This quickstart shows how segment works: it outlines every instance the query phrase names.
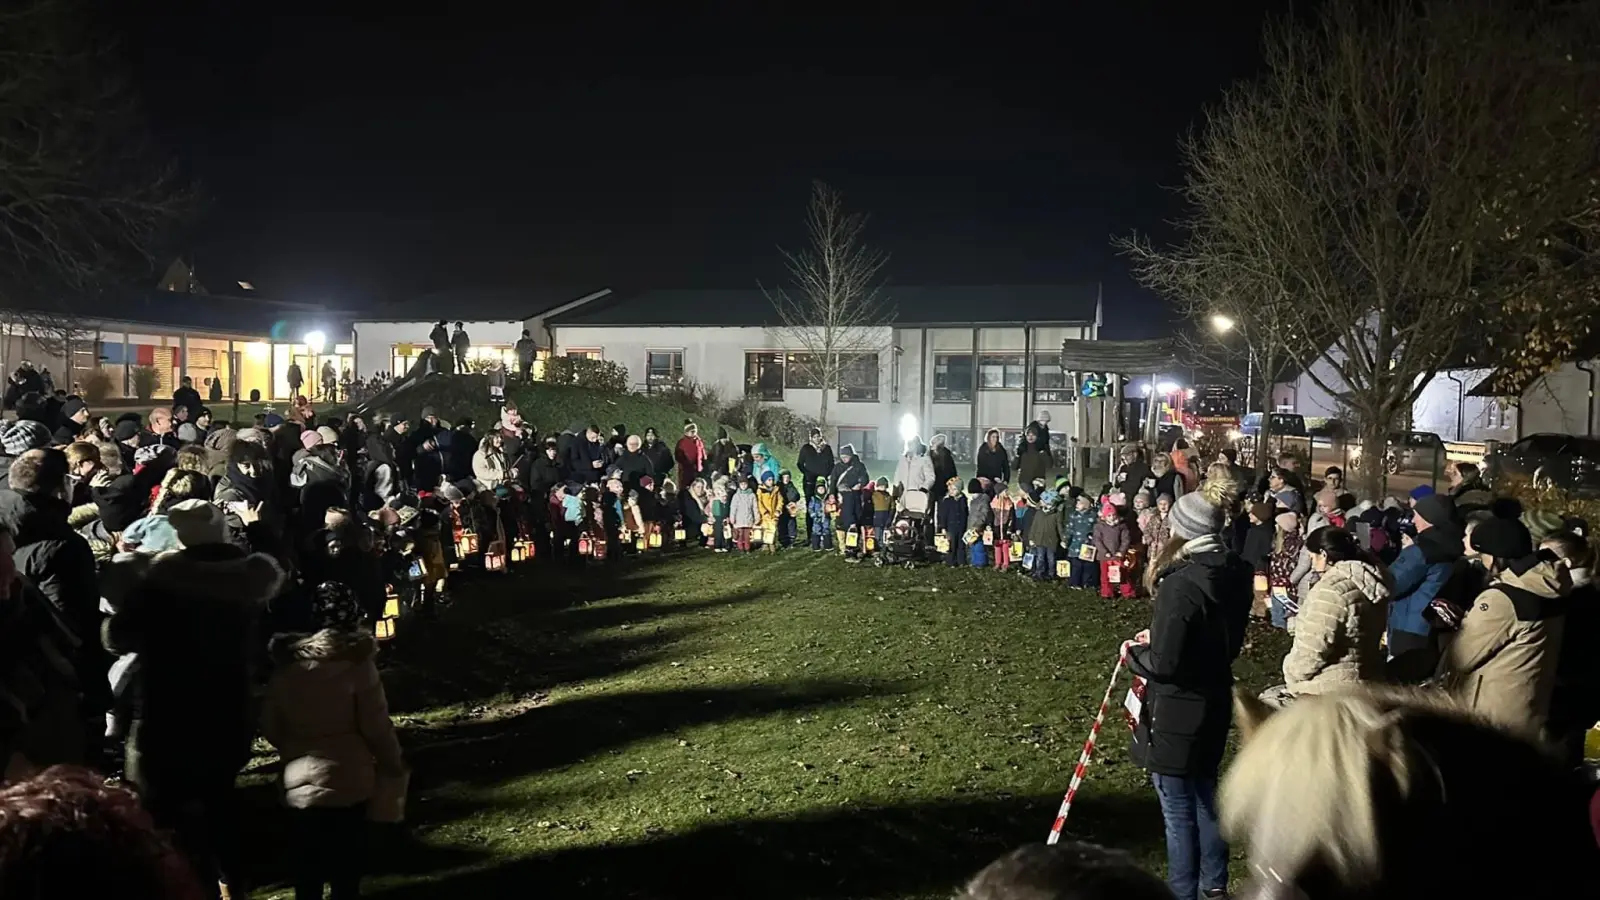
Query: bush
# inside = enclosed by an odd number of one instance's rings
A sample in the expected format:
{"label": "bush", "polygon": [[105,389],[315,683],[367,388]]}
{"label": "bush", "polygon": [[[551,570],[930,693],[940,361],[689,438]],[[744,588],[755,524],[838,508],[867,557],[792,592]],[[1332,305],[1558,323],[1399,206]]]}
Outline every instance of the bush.
{"label": "bush", "polygon": [[784,407],[768,407],[763,409],[757,433],[765,439],[785,446],[801,446],[808,441],[811,428],[821,428],[821,420],[798,413]]}
{"label": "bush", "polygon": [[721,389],[714,385],[698,382],[686,376],[679,386],[670,388],[648,391],[646,396],[664,403],[680,407],[697,415],[714,418],[723,408]]}
{"label": "bush", "polygon": [[601,393],[618,394],[628,393],[628,382],[627,369],[613,361],[554,356],[544,360],[543,379],[548,384],[578,387]]}
{"label": "bush", "polygon": [[1591,537],[1595,528],[1600,525],[1600,500],[1575,497],[1560,488],[1552,486],[1536,486],[1525,480],[1508,478],[1496,482],[1495,486],[1497,496],[1514,498],[1525,511],[1551,511],[1564,517],[1573,516],[1581,518],[1589,523]]}
{"label": "bush", "polygon": [[136,398],[142,402],[149,401],[154,395],[159,385],[159,372],[154,366],[135,366],[130,371],[132,385]]}
{"label": "bush", "polygon": [[87,372],[80,380],[81,396],[91,405],[102,403],[113,395],[116,389],[115,381],[111,373],[102,368],[96,368]]}

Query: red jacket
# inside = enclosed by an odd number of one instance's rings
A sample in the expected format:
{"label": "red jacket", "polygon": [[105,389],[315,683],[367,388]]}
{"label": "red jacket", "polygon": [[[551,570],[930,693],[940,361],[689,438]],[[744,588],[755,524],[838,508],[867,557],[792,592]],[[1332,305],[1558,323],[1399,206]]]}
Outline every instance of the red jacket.
{"label": "red jacket", "polygon": [[675,451],[675,459],[681,482],[686,486],[699,476],[707,461],[706,448],[701,438],[695,435],[686,435],[678,441]]}

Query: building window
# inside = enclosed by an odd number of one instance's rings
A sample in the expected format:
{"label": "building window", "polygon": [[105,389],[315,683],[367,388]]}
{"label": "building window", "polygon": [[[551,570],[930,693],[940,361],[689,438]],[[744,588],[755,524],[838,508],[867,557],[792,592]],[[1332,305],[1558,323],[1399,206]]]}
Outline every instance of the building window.
{"label": "building window", "polygon": [[784,397],[785,359],[784,354],[771,352],[746,352],[745,357],[745,397],[762,400],[781,401]]}
{"label": "building window", "polygon": [[973,435],[970,429],[951,430],[947,435],[947,446],[957,462],[969,463],[974,461],[974,442]]}
{"label": "building window", "polygon": [[836,450],[849,443],[854,449],[857,456],[863,460],[876,460],[880,458],[878,454],[878,430],[874,427],[853,427],[841,426],[837,432]]}
{"label": "building window", "polygon": [[880,383],[879,358],[877,353],[851,354],[841,361],[841,367],[838,391],[838,397],[841,402],[875,402],[879,399]]}
{"label": "building window", "polygon": [[984,390],[1001,389],[1020,389],[1024,387],[1026,374],[1024,356],[1020,354],[1005,354],[1003,355],[986,355],[979,358],[978,372],[979,376],[979,388]]}
{"label": "building window", "polygon": [[973,357],[969,354],[937,354],[934,358],[934,370],[933,401],[938,402],[969,402],[972,398],[973,372]]}
{"label": "building window", "polygon": [[815,363],[816,355],[807,353],[787,353],[784,375],[786,388],[795,389],[818,389],[822,388],[821,367]]}
{"label": "building window", "polygon": [[602,350],[598,349],[568,349],[564,355],[569,358],[580,359],[599,360],[603,358]]}
{"label": "building window", "polygon": [[684,375],[683,352],[679,350],[647,350],[646,385],[648,390],[675,388],[682,386]]}

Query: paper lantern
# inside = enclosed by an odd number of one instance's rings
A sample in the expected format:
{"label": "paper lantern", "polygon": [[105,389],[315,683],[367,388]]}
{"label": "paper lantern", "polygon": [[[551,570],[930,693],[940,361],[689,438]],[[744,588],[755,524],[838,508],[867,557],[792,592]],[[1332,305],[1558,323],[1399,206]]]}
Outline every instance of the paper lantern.
{"label": "paper lantern", "polygon": [[425,568],[421,559],[414,559],[410,563],[407,569],[407,577],[412,583],[420,582],[425,578]]}
{"label": "paper lantern", "polygon": [[1121,564],[1117,562],[1109,562],[1106,568],[1108,580],[1110,584],[1121,584],[1123,577],[1123,568]]}
{"label": "paper lantern", "polygon": [[1023,543],[1019,540],[1015,540],[1011,542],[1011,558],[1013,562],[1021,559],[1024,553]]}
{"label": "paper lantern", "polygon": [[391,587],[386,593],[385,604],[383,614],[383,618],[398,618],[400,615],[400,599],[397,593]]}
{"label": "paper lantern", "polygon": [[479,548],[479,537],[475,532],[469,531],[463,531],[457,541],[457,549],[460,556],[469,556],[478,552]]}
{"label": "paper lantern", "polygon": [[593,551],[593,543],[588,535],[581,535],[578,541],[578,553],[581,555],[591,555]]}
{"label": "paper lantern", "polygon": [[943,533],[935,534],[935,547],[936,551],[942,554],[947,554],[950,550],[950,540],[947,534]]}
{"label": "paper lantern", "polygon": [[607,558],[609,551],[609,542],[605,540],[592,540],[591,545],[593,558],[598,561],[602,561]]}
{"label": "paper lantern", "polygon": [[652,530],[648,536],[648,546],[653,549],[658,549],[662,547],[663,543],[662,535],[659,530]]}
{"label": "paper lantern", "polygon": [[504,573],[507,568],[507,556],[504,543],[500,541],[495,541],[490,543],[484,554],[485,567],[487,571]]}
{"label": "paper lantern", "polygon": [[679,525],[674,528],[673,535],[673,541],[680,543],[685,542],[687,534],[686,529],[681,525]]}
{"label": "paper lantern", "polygon": [[645,550],[647,545],[646,538],[642,535],[635,539],[634,544],[636,550],[641,551]]}
{"label": "paper lantern", "polygon": [[1060,579],[1068,579],[1070,576],[1070,562],[1067,560],[1058,560],[1056,563],[1056,577]]}
{"label": "paper lantern", "polygon": [[714,536],[715,530],[711,523],[703,523],[701,526],[701,534],[705,537],[710,538]]}
{"label": "paper lantern", "polygon": [[857,547],[859,539],[858,532],[853,529],[845,533],[845,540],[844,545],[849,548],[853,549]]}
{"label": "paper lantern", "polygon": [[776,544],[776,528],[773,526],[767,526],[761,530],[761,541],[770,545]]}
{"label": "paper lantern", "polygon": [[982,534],[982,543],[986,546],[994,546],[994,534],[992,528],[986,527]]}
{"label": "paper lantern", "polygon": [[387,618],[378,620],[375,624],[374,629],[375,638],[380,641],[386,641],[391,639],[395,636],[396,626],[396,620]]}

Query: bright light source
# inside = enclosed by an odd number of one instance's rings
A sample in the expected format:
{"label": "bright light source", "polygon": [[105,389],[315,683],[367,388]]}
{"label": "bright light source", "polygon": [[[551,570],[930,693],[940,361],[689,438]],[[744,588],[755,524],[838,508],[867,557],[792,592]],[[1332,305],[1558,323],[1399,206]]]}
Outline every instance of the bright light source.
{"label": "bright light source", "polygon": [[1180,390],[1180,386],[1172,382],[1162,382],[1156,388],[1162,396],[1173,394]]}
{"label": "bright light source", "polygon": [[238,281],[237,283],[242,290],[253,291],[254,289],[253,284],[248,281]]}
{"label": "bright light source", "polygon": [[1193,399],[1195,396],[1195,391],[1193,388],[1185,389],[1185,399]]}
{"label": "bright light source", "polygon": [[1231,317],[1220,314],[1216,314],[1211,317],[1210,322],[1213,328],[1219,332],[1228,332],[1233,330],[1236,326],[1236,322]]}
{"label": "bright light source", "polygon": [[309,332],[305,336],[304,341],[312,355],[321,355],[326,346],[327,342],[326,335],[319,330]]}
{"label": "bright light source", "polygon": [[1152,388],[1149,383],[1141,384],[1140,390],[1143,395],[1147,397],[1151,394]]}
{"label": "bright light source", "polygon": [[1231,442],[1236,442],[1242,439],[1244,436],[1243,432],[1237,429],[1228,430],[1226,437]]}
{"label": "bright light source", "polygon": [[899,425],[899,432],[902,442],[908,441],[918,436],[918,421],[915,415],[908,413],[901,418]]}

